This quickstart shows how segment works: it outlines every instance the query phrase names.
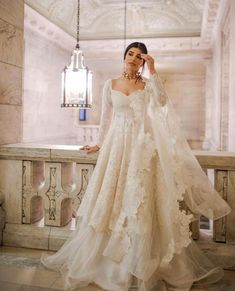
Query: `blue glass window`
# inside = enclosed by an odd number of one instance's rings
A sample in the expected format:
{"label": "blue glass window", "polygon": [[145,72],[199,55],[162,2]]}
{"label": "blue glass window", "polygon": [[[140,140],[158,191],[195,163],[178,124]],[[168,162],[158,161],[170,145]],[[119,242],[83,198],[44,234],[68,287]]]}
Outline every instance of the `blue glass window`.
{"label": "blue glass window", "polygon": [[87,117],[87,114],[86,109],[79,109],[79,120],[81,121],[85,121]]}

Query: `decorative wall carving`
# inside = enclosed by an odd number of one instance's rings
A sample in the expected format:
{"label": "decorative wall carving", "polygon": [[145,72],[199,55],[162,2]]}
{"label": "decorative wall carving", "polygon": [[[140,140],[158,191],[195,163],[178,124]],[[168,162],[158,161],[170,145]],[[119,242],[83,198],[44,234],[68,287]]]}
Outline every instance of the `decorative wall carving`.
{"label": "decorative wall carving", "polygon": [[213,38],[213,33],[215,28],[217,17],[218,19],[219,10],[222,0],[206,0],[205,3],[203,14],[202,26],[201,33],[201,38],[202,42],[207,43],[209,46]]}
{"label": "decorative wall carving", "polygon": [[[156,30],[155,26],[159,26],[160,19],[157,13],[149,12],[148,18],[151,23],[145,23],[140,20],[132,25],[133,29],[137,31],[141,29],[143,30],[143,34],[137,33],[138,38],[127,38],[127,43],[143,38],[151,54],[158,56],[158,60],[170,61],[175,60],[180,61],[189,59],[191,61],[192,59],[201,60],[211,58],[208,43],[202,42],[200,36],[193,36],[194,34],[188,34],[188,37],[166,37],[163,27],[158,27],[158,32],[160,37],[154,37],[155,32],[151,33],[151,29]],[[97,30],[93,30],[96,36],[96,39],[81,40],[80,44],[85,53],[86,60],[89,66],[98,61],[102,61],[102,71],[104,70],[105,60],[109,60],[106,69],[110,67],[110,57],[112,62],[112,68],[115,64],[112,60],[115,59],[121,60],[122,56],[124,43],[123,38],[123,32],[120,36],[120,39],[116,38],[115,34],[112,34],[112,39],[102,39]],[[27,5],[25,5],[25,27],[43,36],[51,41],[55,42],[60,46],[66,49],[70,53],[75,45],[76,41],[74,37],[67,33],[53,22],[51,18],[46,18]],[[108,25],[104,15],[105,22],[95,24],[95,27],[101,26],[108,27],[106,26],[112,27],[112,24]],[[178,20],[183,29],[190,26],[184,24],[180,17]],[[162,13],[166,16],[163,17],[170,17],[168,12],[165,9]],[[98,5],[95,0],[94,8],[92,5],[92,9],[97,9]],[[151,3],[151,1],[144,1],[145,5]],[[90,34],[93,27],[89,27]],[[114,16],[112,16],[112,21],[115,22]],[[32,1],[34,4],[39,2]],[[135,31],[133,34],[128,36],[134,36]],[[148,34],[144,33],[148,30]],[[109,6],[110,10],[113,7]],[[120,22],[121,17],[120,15],[119,20]],[[172,21],[171,26],[174,25]],[[30,1],[26,1],[28,4]],[[143,28],[137,28],[140,26]],[[48,1],[49,3],[53,1]]]}

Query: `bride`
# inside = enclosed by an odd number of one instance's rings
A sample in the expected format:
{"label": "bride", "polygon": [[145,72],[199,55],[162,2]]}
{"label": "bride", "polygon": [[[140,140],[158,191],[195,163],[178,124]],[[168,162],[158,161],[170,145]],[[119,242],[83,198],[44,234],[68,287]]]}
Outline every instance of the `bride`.
{"label": "bride", "polygon": [[[76,230],[59,251],[53,255],[42,259],[43,264],[49,268],[60,270],[64,278],[64,290],[73,290],[93,283],[106,290],[115,291],[127,291],[135,283],[137,289],[143,291],[190,290],[192,284],[212,283],[223,277],[223,270],[210,262],[191,239],[189,224],[202,214],[211,219],[217,219],[229,213],[230,208],[214,189],[192,153],[180,129],[180,124],[155,69],[154,60],[148,53],[145,44],[136,41],[127,47],[124,56],[124,72],[119,78],[106,81],[103,91],[101,123],[97,145],[82,147],[89,153],[100,150],[99,157],[82,202],[77,212],[78,220]],[[149,79],[144,79],[141,75],[145,62],[151,75]]]}

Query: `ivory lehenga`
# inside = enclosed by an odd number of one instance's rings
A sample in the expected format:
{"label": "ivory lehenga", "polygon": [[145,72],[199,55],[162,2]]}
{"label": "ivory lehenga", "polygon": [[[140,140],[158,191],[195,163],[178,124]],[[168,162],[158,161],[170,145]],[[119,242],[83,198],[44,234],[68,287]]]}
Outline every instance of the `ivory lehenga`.
{"label": "ivory lehenga", "polygon": [[[76,230],[59,251],[53,255],[42,259],[43,264],[50,268],[60,270],[64,277],[65,290],[71,290],[94,283],[103,289],[114,291],[127,291],[131,285],[134,277],[140,291],[180,290],[189,290],[193,282],[200,283],[208,283],[215,282],[223,276],[223,272],[221,268],[213,266],[203,254],[192,240],[190,236],[189,224],[197,216],[202,214],[211,219],[217,219],[229,213],[230,208],[214,189],[195,158],[180,130],[180,124],[158,76],[154,74],[146,82],[144,90],[138,90],[127,96],[119,91],[113,90],[111,80],[106,81],[103,92],[101,124],[99,135],[99,143],[101,147],[97,163],[78,212],[78,222]],[[182,204],[186,204],[186,210],[182,208]]]}

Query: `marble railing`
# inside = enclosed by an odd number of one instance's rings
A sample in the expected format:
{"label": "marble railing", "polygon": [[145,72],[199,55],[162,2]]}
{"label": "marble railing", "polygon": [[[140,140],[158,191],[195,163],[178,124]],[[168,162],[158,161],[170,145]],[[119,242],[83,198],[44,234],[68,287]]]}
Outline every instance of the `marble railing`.
{"label": "marble railing", "polygon": [[77,134],[77,140],[81,142],[83,144],[91,144],[96,142],[97,140],[98,135],[99,127],[98,125],[84,125],[78,124],[80,125],[76,128],[78,129]]}
{"label": "marble railing", "polygon": [[[80,146],[55,146],[37,145],[18,144],[14,145],[0,146],[0,192],[4,197],[4,207],[6,214],[6,221],[5,228],[3,232],[3,244],[8,245],[20,246],[53,250],[58,249],[72,230],[72,226],[71,221],[75,222],[74,217],[82,199],[91,175],[95,166],[98,154],[89,154],[79,150]],[[215,183],[215,187],[221,195],[231,206],[233,210],[227,217],[217,220],[212,223],[213,230],[212,235],[214,242],[222,242],[231,245],[235,245],[235,230],[233,226],[235,225],[235,195],[234,191],[235,179],[235,153],[220,152],[193,151],[203,169],[212,169]],[[198,221],[192,224],[193,238],[198,240],[200,231]]]}

